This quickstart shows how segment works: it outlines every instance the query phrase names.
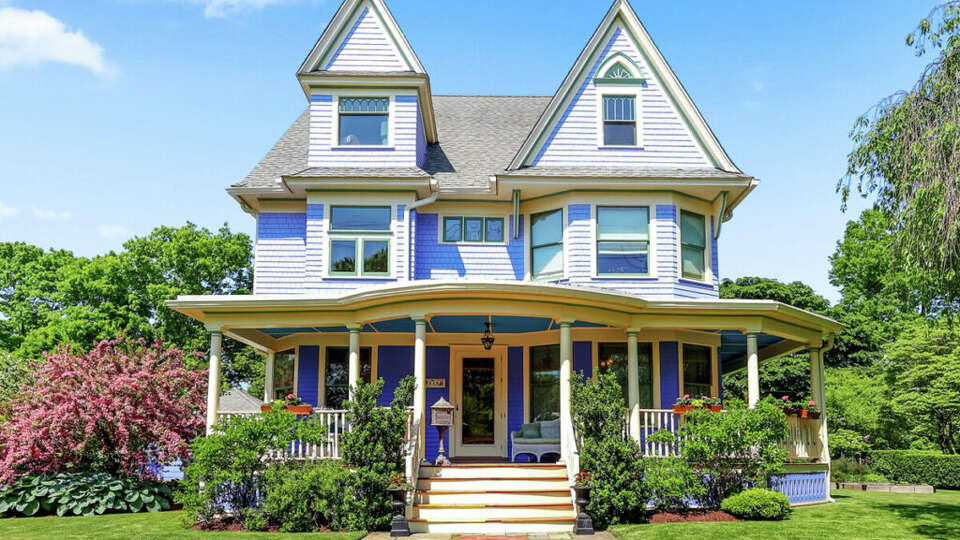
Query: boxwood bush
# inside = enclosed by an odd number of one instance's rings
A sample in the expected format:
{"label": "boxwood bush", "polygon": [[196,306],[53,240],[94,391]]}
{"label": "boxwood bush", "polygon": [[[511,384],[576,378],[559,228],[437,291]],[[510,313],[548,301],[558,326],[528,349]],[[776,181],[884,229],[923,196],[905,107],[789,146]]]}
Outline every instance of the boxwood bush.
{"label": "boxwood bush", "polygon": [[169,509],[171,493],[169,486],[160,482],[129,477],[119,477],[103,472],[80,472],[76,473],[52,473],[21,477],[3,489],[0,495],[0,514],[8,516],[35,516],[55,513],[61,517],[67,514],[88,516],[110,512],[122,512],[157,511]]}
{"label": "boxwood bush", "polygon": [[960,455],[947,455],[934,451],[896,450],[871,451],[868,455],[868,462],[875,471],[895,482],[918,484],[927,484],[939,488],[960,488]]}
{"label": "boxwood bush", "polygon": [[752,488],[728,497],[721,502],[722,509],[739,518],[749,520],[781,520],[786,518],[791,511],[789,500],[783,493],[777,491],[759,488]]}

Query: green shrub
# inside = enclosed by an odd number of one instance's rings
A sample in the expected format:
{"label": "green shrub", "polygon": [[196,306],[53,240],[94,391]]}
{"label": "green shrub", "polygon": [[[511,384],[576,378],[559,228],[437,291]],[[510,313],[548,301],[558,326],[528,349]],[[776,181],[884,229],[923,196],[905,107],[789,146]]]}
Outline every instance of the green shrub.
{"label": "green shrub", "polygon": [[196,521],[206,521],[229,510],[241,513],[255,505],[261,486],[261,475],[270,464],[269,453],[290,447],[291,441],[300,440],[306,443],[319,444],[327,434],[326,427],[314,418],[299,419],[293,414],[283,409],[247,417],[232,417],[216,425],[213,434],[195,439],[191,446],[192,461],[184,470],[185,477],[175,498]]}
{"label": "green shrub", "polygon": [[726,498],[721,503],[722,509],[739,518],[749,520],[784,520],[791,511],[789,500],[783,493],[772,490],[757,488],[752,488]]}
{"label": "green shrub", "polygon": [[649,491],[653,506],[658,510],[669,512],[685,511],[690,505],[691,500],[700,500],[704,497],[706,490],[704,482],[686,459],[678,458],[660,458],[646,460],[644,482],[646,487]]}
{"label": "green shrub", "polygon": [[868,463],[876,472],[883,475],[892,481],[915,484],[927,484],[939,488],[946,488],[951,489],[960,488],[960,455],[947,455],[934,451],[898,450],[871,451],[868,455]]}
{"label": "green shrub", "polygon": [[260,509],[249,509],[243,513],[244,517],[243,524],[246,529],[250,531],[267,531],[269,526],[266,513]]}
{"label": "green shrub", "polygon": [[[274,525],[283,532],[309,532],[325,527],[336,529],[343,529],[340,518],[350,474],[339,462],[327,461],[316,464],[289,463],[272,467],[264,472],[264,487],[266,494],[261,503],[264,521]],[[247,529],[255,530],[248,524]]]}
{"label": "green shrub", "polygon": [[726,412],[721,414],[702,409],[696,409],[686,413],[685,420],[677,432],[676,442],[682,456],[693,463],[698,473],[705,480],[706,492],[701,502],[706,506],[713,506],[747,486],[766,487],[769,475],[781,471],[786,457],[786,451],[779,445],[788,435],[786,416],[769,401],[761,401],[751,410],[740,400],[731,400],[726,403]]}
{"label": "green shrub", "polygon": [[68,514],[88,516],[110,512],[122,512],[157,511],[169,509],[171,491],[168,485],[159,482],[129,477],[119,477],[101,472],[84,472],[80,473],[50,473],[33,476],[22,477],[5,487],[0,495],[0,514],[11,516],[32,516],[56,513],[59,517]]}
{"label": "green shrub", "polygon": [[580,470],[590,474],[591,501],[586,510],[591,517],[597,529],[606,529],[609,525],[641,521],[645,515],[649,492],[643,480],[645,463],[638,444],[626,435],[625,416],[625,407],[620,386],[613,372],[599,375],[596,382],[575,376],[571,381],[572,418],[576,437],[580,442]]}

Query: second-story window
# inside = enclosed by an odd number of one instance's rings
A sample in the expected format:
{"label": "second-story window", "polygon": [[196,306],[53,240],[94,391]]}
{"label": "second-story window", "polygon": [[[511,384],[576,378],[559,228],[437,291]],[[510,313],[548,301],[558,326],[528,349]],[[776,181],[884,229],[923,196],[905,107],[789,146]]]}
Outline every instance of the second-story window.
{"label": "second-story window", "polygon": [[681,264],[683,277],[692,279],[703,280],[705,276],[705,252],[706,244],[705,219],[703,215],[682,211],[681,216]]}
{"label": "second-story window", "polygon": [[597,275],[647,275],[649,271],[649,207],[597,207]]}
{"label": "second-story window", "polygon": [[450,243],[463,242],[478,243],[482,242],[489,243],[500,243],[504,241],[504,218],[461,217],[457,216],[445,216],[443,220],[443,242]]}
{"label": "second-story window", "polygon": [[389,98],[353,97],[340,97],[339,102],[339,145],[385,146],[389,144]]}
{"label": "second-story window", "polygon": [[531,274],[534,279],[547,279],[561,277],[563,273],[563,235],[562,210],[558,209],[531,215]]}
{"label": "second-story window", "polygon": [[331,275],[351,276],[355,275],[368,276],[385,276],[390,274],[389,256],[390,252],[391,206],[333,206],[331,210],[330,225],[330,262],[329,271]]}
{"label": "second-story window", "polygon": [[606,95],[602,97],[603,113],[603,144],[607,146],[637,146],[637,132],[636,96]]}

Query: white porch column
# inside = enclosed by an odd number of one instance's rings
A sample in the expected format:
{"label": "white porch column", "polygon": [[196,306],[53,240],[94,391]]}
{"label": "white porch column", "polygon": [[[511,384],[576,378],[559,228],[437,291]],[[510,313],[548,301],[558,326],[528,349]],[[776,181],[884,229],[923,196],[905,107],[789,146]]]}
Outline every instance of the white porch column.
{"label": "white porch column", "polygon": [[266,352],[265,368],[264,391],[264,402],[269,403],[273,401],[275,397],[274,384],[275,352],[271,350]]}
{"label": "white porch column", "polygon": [[560,393],[561,457],[564,463],[567,463],[572,452],[571,444],[573,436],[573,431],[571,411],[571,390],[570,383],[572,371],[572,352],[571,321],[560,321]]}
{"label": "white porch column", "polygon": [[217,421],[219,405],[221,372],[222,333],[217,330],[211,332],[210,342],[207,403],[206,432],[208,435],[212,433],[213,427]]}
{"label": "white porch column", "polygon": [[746,337],[747,359],[748,397],[749,408],[753,408],[759,400],[760,395],[759,384],[759,368],[758,345],[758,333],[754,332],[749,332]]}
{"label": "white porch column", "polygon": [[827,434],[827,423],[825,403],[825,386],[823,360],[820,347],[813,347],[808,350],[810,365],[810,389],[811,399],[815,401],[820,409],[821,413],[819,424],[819,433],[822,446],[821,458],[824,462],[829,460],[829,454]]}
{"label": "white porch column", "polygon": [[419,425],[419,432],[420,448],[424,449],[423,439],[425,431],[426,387],[425,389],[426,371],[426,346],[425,342],[426,326],[426,319],[415,319],[415,336],[414,373],[416,385],[414,401],[414,425]]}
{"label": "white porch column", "polygon": [[355,386],[360,379],[359,337],[360,327],[348,327],[349,335],[349,350],[348,373],[349,394],[352,400]]}
{"label": "white porch column", "polygon": [[638,354],[637,331],[633,330],[627,332],[627,355],[628,365],[627,367],[628,391],[629,428],[631,437],[638,441],[640,440],[640,414],[639,391],[638,375],[639,371],[638,364]]}

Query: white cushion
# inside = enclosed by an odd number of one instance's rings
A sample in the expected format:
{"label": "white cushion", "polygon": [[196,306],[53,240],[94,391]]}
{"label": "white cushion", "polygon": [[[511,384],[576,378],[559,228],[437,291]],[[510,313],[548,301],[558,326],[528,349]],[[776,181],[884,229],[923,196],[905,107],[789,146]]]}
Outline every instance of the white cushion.
{"label": "white cushion", "polygon": [[560,420],[559,419],[551,421],[540,422],[541,436],[546,439],[560,438]]}

